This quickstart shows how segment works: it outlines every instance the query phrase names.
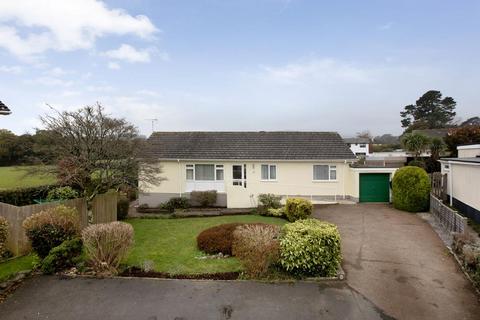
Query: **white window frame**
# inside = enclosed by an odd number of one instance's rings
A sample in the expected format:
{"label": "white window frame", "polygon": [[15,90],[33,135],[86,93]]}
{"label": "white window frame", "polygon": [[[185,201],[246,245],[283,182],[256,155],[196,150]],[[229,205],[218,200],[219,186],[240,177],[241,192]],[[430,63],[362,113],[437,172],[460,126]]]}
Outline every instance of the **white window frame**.
{"label": "white window frame", "polygon": [[[315,182],[334,182],[338,181],[338,174],[337,165],[319,164],[314,164],[312,167],[312,181]],[[328,179],[315,179],[315,166],[328,166]],[[335,171],[335,179],[332,179],[332,171]]]}
{"label": "white window frame", "polygon": [[[186,164],[185,169],[185,175],[186,181],[220,181],[224,181],[225,177],[224,165],[222,164],[201,163],[194,163],[192,164]],[[198,165],[213,165],[214,167],[214,180],[196,180],[195,177],[195,166]],[[217,177],[217,171],[223,171],[223,178],[222,180],[218,180]],[[192,170],[193,174],[193,179],[188,179],[188,175],[187,172],[188,170]]]}
{"label": "white window frame", "polygon": [[[278,168],[276,164],[269,164],[263,163],[265,164],[261,164],[260,169],[261,181],[269,182],[273,182],[277,181],[278,177],[278,172],[277,168]],[[268,170],[267,171],[267,175],[268,175],[267,179],[264,179],[262,175],[262,170],[263,166],[267,166]],[[271,179],[271,171],[270,171],[272,167],[275,167],[275,179]]]}

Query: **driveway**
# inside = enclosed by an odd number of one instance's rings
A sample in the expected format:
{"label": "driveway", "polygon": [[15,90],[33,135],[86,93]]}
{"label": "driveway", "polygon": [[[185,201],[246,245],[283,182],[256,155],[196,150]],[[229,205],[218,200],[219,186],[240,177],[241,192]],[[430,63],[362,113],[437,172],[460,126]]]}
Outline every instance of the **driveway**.
{"label": "driveway", "polygon": [[356,290],[371,301],[379,308],[392,317],[402,319],[480,319],[480,304],[472,286],[466,279],[453,258],[448,252],[443,243],[427,222],[415,215],[397,210],[388,205],[378,204],[359,204],[357,205],[333,205],[318,207],[315,211],[315,217],[338,225],[342,238],[343,264],[349,286]]}
{"label": "driveway", "polygon": [[166,319],[274,319],[278,320],[289,319],[389,319],[385,315],[366,299],[342,282],[326,283],[321,284],[301,282],[295,283],[269,284],[250,281],[238,281],[234,282],[222,281],[169,280],[155,279],[106,279],[102,280],[82,278],[63,280],[53,276],[40,276],[29,280],[0,306],[0,316],[1,320],[34,319],[60,319],[64,320],[77,319],[143,319],[147,320]]}

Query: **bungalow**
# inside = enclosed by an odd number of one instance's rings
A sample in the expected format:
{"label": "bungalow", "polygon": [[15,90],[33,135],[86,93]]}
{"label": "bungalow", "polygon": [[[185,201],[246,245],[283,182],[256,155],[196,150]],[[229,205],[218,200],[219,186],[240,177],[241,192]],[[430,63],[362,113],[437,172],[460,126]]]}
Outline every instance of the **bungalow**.
{"label": "bungalow", "polygon": [[474,145],[457,146],[458,154],[458,158],[440,158],[442,174],[447,174],[447,193],[449,196],[450,205],[458,209],[464,215],[480,223],[480,144]]}
{"label": "bungalow", "polygon": [[232,208],[256,207],[258,194],[272,193],[286,198],[296,196],[309,198],[315,203],[336,202],[342,199],[357,201],[379,201],[386,202],[390,200],[389,182],[395,169],[387,168],[351,168],[350,164],[355,162],[356,158],[340,136],[334,132],[262,132],[154,132],[148,140],[149,146],[146,151],[149,156],[157,158],[162,168],[162,182],[157,185],[150,185],[140,180],[139,203],[155,206],[173,197],[183,196],[188,197],[192,191],[217,190],[217,205]]}

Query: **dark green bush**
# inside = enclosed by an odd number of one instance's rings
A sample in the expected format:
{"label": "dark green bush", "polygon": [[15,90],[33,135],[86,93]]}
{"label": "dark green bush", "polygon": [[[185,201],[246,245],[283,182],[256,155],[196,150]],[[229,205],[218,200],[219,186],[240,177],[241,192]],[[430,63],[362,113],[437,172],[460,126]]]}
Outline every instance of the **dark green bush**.
{"label": "dark green bush", "polygon": [[287,219],[291,222],[298,220],[308,218],[312,214],[313,210],[313,206],[311,201],[301,198],[288,198],[286,202],[285,213]]}
{"label": "dark green bush", "polygon": [[187,198],[183,197],[174,197],[169,200],[164,204],[164,208],[169,211],[172,212],[176,209],[185,209],[189,208],[189,201]]}
{"label": "dark green bush", "polygon": [[332,224],[314,219],[303,219],[283,226],[280,238],[280,265],[287,271],[296,275],[329,276],[335,276],[338,267],[341,261],[341,256],[340,235],[336,226]]}
{"label": "dark green bush", "polygon": [[128,198],[123,196],[120,196],[117,202],[117,220],[124,220],[128,215],[130,203]]}
{"label": "dark green bush", "polygon": [[406,166],[397,170],[392,181],[392,190],[393,206],[398,209],[413,212],[427,211],[429,207],[429,195],[431,187],[429,177],[425,170],[414,166]]}
{"label": "dark green bush", "polygon": [[426,163],[422,160],[413,160],[408,163],[408,166],[412,166],[419,167],[419,168],[426,169]]}
{"label": "dark green bush", "polygon": [[267,209],[267,210],[271,208],[276,209],[280,208],[282,206],[280,200],[281,202],[281,196],[279,196],[272,194],[259,194],[258,197],[259,206],[262,206]]}
{"label": "dark green bush", "polygon": [[33,249],[41,259],[45,258],[49,253],[51,249],[59,245],[65,241],[76,237],[80,235],[79,221],[79,217],[76,210],[62,205],[42,211],[31,216],[24,220],[23,226],[30,241]]}
{"label": "dark green bush", "polygon": [[190,201],[193,206],[210,207],[212,207],[217,201],[217,191],[215,190],[212,190],[208,191],[192,191],[190,194]]}
{"label": "dark green bush", "polygon": [[73,239],[67,240],[58,246],[52,248],[47,256],[42,260],[41,264],[41,268],[42,272],[46,274],[50,274],[61,271],[74,266],[81,260],[82,248],[82,242],[81,238],[75,238]]}
{"label": "dark green bush", "polygon": [[60,187],[53,189],[48,192],[47,199],[49,201],[55,201],[73,199],[78,198],[79,196],[78,192],[69,186],[64,186],[66,187]]}
{"label": "dark green bush", "polygon": [[24,188],[20,188],[5,190],[0,190],[0,202],[2,202],[18,206],[30,205],[35,203],[35,200],[42,199],[46,199],[47,196],[50,190],[52,190],[58,187],[58,185],[47,185],[43,186]]}

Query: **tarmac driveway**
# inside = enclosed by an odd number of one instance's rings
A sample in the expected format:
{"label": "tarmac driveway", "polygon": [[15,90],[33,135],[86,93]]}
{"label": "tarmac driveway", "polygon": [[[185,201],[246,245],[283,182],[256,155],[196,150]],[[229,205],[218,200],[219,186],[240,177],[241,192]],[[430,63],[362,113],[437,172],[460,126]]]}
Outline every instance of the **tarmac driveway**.
{"label": "tarmac driveway", "polygon": [[472,286],[464,276],[454,259],[449,253],[440,239],[427,222],[415,215],[397,210],[388,205],[380,204],[360,204],[356,205],[333,205],[318,207],[315,211],[315,217],[337,224],[342,238],[343,262],[348,284],[372,302],[390,316],[401,319],[480,319],[480,304]]}

